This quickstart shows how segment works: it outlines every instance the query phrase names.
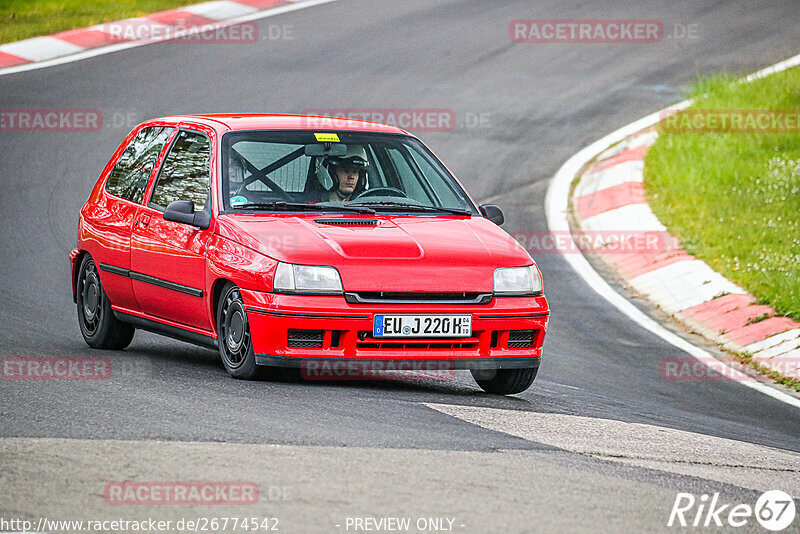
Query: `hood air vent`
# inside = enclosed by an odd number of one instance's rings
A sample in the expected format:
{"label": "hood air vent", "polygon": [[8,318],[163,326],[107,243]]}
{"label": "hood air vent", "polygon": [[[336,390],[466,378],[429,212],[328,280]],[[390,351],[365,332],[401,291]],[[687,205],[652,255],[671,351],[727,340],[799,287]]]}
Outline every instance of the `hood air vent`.
{"label": "hood air vent", "polygon": [[380,222],[378,220],[358,219],[349,220],[343,219],[320,219],[313,222],[324,225],[343,226],[377,226]]}

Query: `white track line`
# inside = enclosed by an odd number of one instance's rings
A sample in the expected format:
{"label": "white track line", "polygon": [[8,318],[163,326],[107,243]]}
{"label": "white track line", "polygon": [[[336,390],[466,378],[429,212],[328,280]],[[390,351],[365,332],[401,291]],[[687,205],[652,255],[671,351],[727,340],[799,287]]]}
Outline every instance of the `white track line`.
{"label": "white track line", "polygon": [[[0,69],[0,76],[40,69],[74,62],[119,51],[164,41],[172,39],[149,39],[149,40],[118,44],[87,50],[76,54],[39,62],[19,65]],[[334,2],[339,0],[305,0],[300,2],[290,1],[294,3],[262,11],[233,19],[215,22],[213,27],[225,27],[270,17],[319,5]]]}
{"label": "white track line", "polygon": [[[666,110],[676,111],[688,107],[692,101],[686,100],[644,117],[609,134],[578,152],[565,162],[555,175],[548,189],[545,204],[546,214],[549,228],[554,232],[569,232],[568,211],[569,194],[572,181],[581,169],[594,158],[612,145],[639,131],[658,123]],[[667,342],[702,362],[714,356],[673,333],[651,318],[614,290],[592,267],[583,255],[574,253],[570,250],[562,254],[567,263],[585,280],[590,287],[630,319]],[[740,384],[800,409],[800,400],[764,383],[740,379]],[[750,81],[800,65],[800,54],[745,77],[742,81]],[[731,368],[730,376],[734,379],[745,376],[735,369]]]}

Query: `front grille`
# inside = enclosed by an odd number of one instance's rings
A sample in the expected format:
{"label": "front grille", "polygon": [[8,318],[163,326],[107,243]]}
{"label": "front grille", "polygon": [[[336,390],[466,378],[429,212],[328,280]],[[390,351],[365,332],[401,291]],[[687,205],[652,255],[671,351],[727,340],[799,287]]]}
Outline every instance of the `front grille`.
{"label": "front grille", "polygon": [[[382,339],[371,337],[371,332],[365,331],[361,331],[358,336],[357,348],[380,350],[429,350],[478,349],[478,341],[477,337],[454,339]],[[473,333],[476,337],[479,332]]]}
{"label": "front grille", "polygon": [[339,347],[342,333],[342,331],[337,330],[333,330],[335,331],[332,331],[331,340],[331,348],[335,348]]}
{"label": "front grille", "polygon": [[335,219],[324,219],[320,220],[314,220],[318,224],[326,225],[343,226],[377,226],[380,222],[377,220],[373,220],[357,219],[353,220]]}
{"label": "front grille", "polygon": [[359,304],[365,303],[374,304],[477,304],[488,304],[494,296],[490,293],[468,292],[386,292],[345,292],[345,299],[348,303]]}
{"label": "front grille", "polygon": [[419,350],[458,349],[475,349],[479,346],[477,342],[440,342],[418,341],[411,342],[409,341],[366,341],[357,343],[357,348],[381,350],[381,349],[396,350]]}
{"label": "front grille", "polygon": [[290,347],[315,348],[322,348],[323,344],[323,330],[312,330],[288,329],[287,344]]}
{"label": "front grille", "polygon": [[516,331],[510,331],[509,334],[508,348],[513,349],[532,348],[534,341],[534,330],[518,330]]}

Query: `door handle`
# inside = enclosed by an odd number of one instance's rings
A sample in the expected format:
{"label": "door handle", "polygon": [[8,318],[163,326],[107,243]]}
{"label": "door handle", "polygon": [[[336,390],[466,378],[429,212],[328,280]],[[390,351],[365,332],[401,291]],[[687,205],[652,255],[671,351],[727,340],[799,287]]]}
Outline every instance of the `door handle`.
{"label": "door handle", "polygon": [[138,221],[142,227],[147,227],[150,221],[150,215],[145,214],[140,217]]}

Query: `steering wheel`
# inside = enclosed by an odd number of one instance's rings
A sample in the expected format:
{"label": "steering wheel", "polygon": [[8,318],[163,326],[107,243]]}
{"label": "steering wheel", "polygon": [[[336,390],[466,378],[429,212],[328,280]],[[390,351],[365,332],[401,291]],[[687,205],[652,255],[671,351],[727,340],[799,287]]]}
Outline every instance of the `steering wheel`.
{"label": "steering wheel", "polygon": [[[391,187],[377,187],[365,191],[358,196],[352,200],[355,200],[366,197],[381,196],[399,196],[404,198],[408,198],[405,192],[397,188]],[[390,193],[387,195],[384,193]]]}

